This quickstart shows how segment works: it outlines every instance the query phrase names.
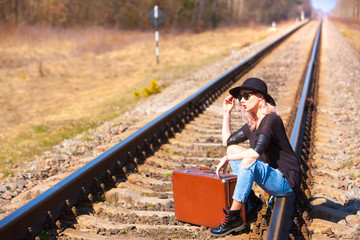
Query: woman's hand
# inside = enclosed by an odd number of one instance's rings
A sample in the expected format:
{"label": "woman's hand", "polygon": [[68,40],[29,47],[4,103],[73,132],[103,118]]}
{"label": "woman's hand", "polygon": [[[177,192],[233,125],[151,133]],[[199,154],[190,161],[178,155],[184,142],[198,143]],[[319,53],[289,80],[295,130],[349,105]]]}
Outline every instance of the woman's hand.
{"label": "woman's hand", "polygon": [[223,174],[225,173],[228,165],[228,162],[226,156],[224,156],[221,160],[217,166],[216,173],[219,179],[220,177],[220,170],[223,169]]}
{"label": "woman's hand", "polygon": [[235,99],[234,97],[230,95],[231,96],[229,96],[224,99],[223,106],[224,112],[231,112],[235,105]]}

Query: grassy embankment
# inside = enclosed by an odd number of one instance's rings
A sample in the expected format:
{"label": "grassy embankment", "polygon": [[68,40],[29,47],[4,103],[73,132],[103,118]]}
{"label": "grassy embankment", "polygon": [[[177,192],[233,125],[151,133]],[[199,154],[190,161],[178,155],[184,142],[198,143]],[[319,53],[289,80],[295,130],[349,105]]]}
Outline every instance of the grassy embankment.
{"label": "grassy embankment", "polygon": [[359,23],[355,23],[357,24],[357,27],[354,22],[353,24],[334,20],[334,22],[337,27],[342,34],[344,36],[348,39],[351,44],[356,50],[356,51],[360,53],[360,40],[359,42],[360,36],[360,32]]}
{"label": "grassy embankment", "polygon": [[160,64],[156,64],[154,53],[154,32],[132,32],[98,29],[82,29],[60,30],[28,27],[10,28],[2,27],[0,31],[0,102],[2,107],[0,111],[0,164],[4,177],[12,172],[4,169],[14,168],[23,161],[30,160],[64,139],[69,138],[90,128],[95,127],[104,121],[109,120],[130,109],[138,101],[133,95],[133,91],[139,91],[150,85],[150,80],[155,79],[163,89],[170,84],[172,80],[184,76],[193,70],[222,59],[230,55],[232,50],[238,50],[271,34],[266,26],[247,28],[230,28],[196,34],[168,32],[160,34]]}

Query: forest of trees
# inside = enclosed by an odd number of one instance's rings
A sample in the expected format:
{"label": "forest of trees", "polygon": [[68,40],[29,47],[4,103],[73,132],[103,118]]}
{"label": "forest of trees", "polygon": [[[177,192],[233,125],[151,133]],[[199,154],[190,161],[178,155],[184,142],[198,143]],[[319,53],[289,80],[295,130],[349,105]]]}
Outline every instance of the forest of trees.
{"label": "forest of trees", "polygon": [[360,21],[360,0],[338,0],[337,4],[333,10],[330,14],[330,16],[343,19],[349,20],[353,20]]}
{"label": "forest of trees", "polygon": [[162,27],[168,28],[191,29],[195,31],[200,31],[209,28],[214,28],[220,25],[239,25],[253,22],[267,24],[276,21],[299,18],[302,10],[308,18],[312,11],[310,0],[0,0],[0,23],[17,25],[21,24],[60,27],[87,26],[92,26],[115,27],[123,29],[145,29],[153,26],[147,16],[153,9],[154,5],[158,5],[162,12],[167,16]]}

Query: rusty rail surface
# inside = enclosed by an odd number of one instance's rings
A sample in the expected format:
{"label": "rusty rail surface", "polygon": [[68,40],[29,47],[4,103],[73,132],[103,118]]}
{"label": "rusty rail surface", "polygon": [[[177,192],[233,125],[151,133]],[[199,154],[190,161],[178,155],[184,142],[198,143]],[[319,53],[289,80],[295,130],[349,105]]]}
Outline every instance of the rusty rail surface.
{"label": "rusty rail surface", "polygon": [[200,113],[218,97],[223,92],[227,89],[260,60],[264,56],[308,22],[305,22],[262,49],[243,62],[212,81],[193,95],[146,125],[130,136],[64,179],[46,191],[0,221],[0,239],[23,239],[27,236],[33,236],[41,230],[44,224],[48,221],[52,221],[60,216],[62,209],[66,208],[70,209],[81,195],[89,193],[90,189],[93,184],[100,185],[104,177],[111,175],[146,150],[160,144],[163,137],[171,136],[173,132],[181,130],[187,122]]}

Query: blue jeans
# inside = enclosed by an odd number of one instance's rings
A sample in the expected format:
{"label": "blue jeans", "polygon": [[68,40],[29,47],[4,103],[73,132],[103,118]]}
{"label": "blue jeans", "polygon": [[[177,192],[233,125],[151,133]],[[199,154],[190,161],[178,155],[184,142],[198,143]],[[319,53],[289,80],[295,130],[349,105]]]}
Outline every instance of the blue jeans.
{"label": "blue jeans", "polygon": [[254,181],[263,189],[270,195],[277,196],[285,196],[290,195],[293,191],[290,187],[287,181],[280,171],[271,167],[267,164],[257,159],[253,164],[245,168],[240,165],[241,161],[230,161],[230,165],[234,174],[238,176],[236,186],[233,195],[233,199],[239,202],[246,202],[248,196],[251,190]]}

